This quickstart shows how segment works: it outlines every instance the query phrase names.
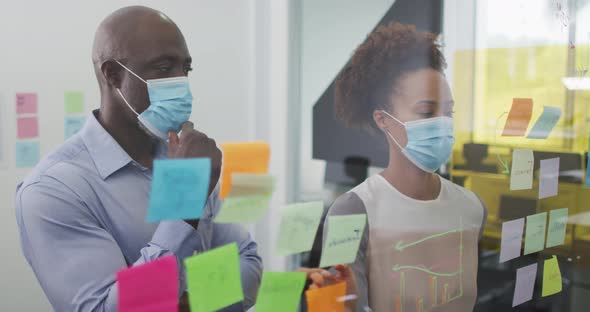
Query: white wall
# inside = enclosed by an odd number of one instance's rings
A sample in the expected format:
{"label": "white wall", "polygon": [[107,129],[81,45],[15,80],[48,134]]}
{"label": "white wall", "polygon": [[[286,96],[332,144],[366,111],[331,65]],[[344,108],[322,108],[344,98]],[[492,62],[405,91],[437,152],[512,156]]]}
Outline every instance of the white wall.
{"label": "white wall", "polygon": [[356,47],[362,43],[368,33],[372,30],[396,0],[372,0],[368,1],[348,0],[302,0],[301,33],[301,121],[301,140],[300,144],[301,168],[301,192],[304,197],[319,197],[323,188],[325,165],[324,161],[312,159],[312,111],[315,103],[349,59]]}
{"label": "white wall", "polygon": [[[284,40],[275,45],[272,40],[279,40],[287,36],[288,28],[281,18],[286,16],[287,0],[205,0],[118,1],[114,0],[86,1],[63,0],[45,1],[22,0],[18,1],[3,1],[0,10],[0,115],[0,149],[0,184],[0,218],[2,257],[0,288],[0,311],[46,311],[50,308],[20,250],[13,201],[15,186],[29,170],[15,168],[14,144],[16,136],[14,98],[16,92],[25,91],[38,92],[41,151],[43,156],[63,141],[63,93],[67,90],[80,90],[85,93],[87,113],[98,107],[99,98],[90,56],[94,31],[101,20],[112,11],[126,5],[143,4],[163,11],[175,21],[183,32],[194,60],[194,70],[190,79],[196,101],[192,117],[198,128],[221,142],[263,139],[270,142],[272,151],[271,174],[280,176],[287,164],[288,147],[285,143],[286,133],[286,64],[287,46]],[[284,266],[282,259],[270,259],[271,242],[262,241],[260,248],[267,264],[278,270]],[[282,177],[278,183],[273,209],[285,202],[287,177]],[[252,228],[261,236],[275,231],[264,222]],[[277,217],[272,211],[269,221]],[[269,14],[279,14],[271,19]],[[271,34],[268,29],[276,29]]]}

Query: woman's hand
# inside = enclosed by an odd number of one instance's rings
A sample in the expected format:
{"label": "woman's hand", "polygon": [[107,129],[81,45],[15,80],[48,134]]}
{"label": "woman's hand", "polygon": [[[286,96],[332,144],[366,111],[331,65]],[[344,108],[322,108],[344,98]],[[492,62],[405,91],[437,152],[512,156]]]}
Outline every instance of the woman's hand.
{"label": "woman's hand", "polygon": [[297,271],[307,273],[307,279],[311,280],[312,284],[309,286],[309,290],[316,289],[323,287],[328,286],[342,282],[346,282],[347,284],[346,296],[341,298],[345,303],[345,311],[355,311],[356,307],[357,286],[355,281],[354,274],[348,265],[337,265],[333,267],[337,272],[334,274],[326,270],[318,268],[301,268]]}

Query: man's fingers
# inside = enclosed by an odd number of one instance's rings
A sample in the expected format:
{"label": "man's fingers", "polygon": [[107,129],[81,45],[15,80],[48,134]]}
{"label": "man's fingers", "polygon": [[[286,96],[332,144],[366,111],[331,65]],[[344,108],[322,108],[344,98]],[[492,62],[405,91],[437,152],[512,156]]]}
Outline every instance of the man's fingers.
{"label": "man's fingers", "polygon": [[194,129],[194,125],[191,121],[187,121],[182,124],[181,131],[188,130],[192,130]]}

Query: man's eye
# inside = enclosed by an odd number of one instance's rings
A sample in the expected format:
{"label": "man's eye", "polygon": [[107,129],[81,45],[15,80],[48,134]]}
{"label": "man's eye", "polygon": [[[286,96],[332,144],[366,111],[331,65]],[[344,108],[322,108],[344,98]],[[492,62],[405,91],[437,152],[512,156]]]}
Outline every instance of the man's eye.
{"label": "man's eye", "polygon": [[430,118],[434,116],[434,113],[430,112],[424,112],[419,114],[424,118]]}
{"label": "man's eye", "polygon": [[157,68],[159,69],[157,70],[161,73],[165,73],[164,74],[169,72],[170,71],[170,67],[166,66],[161,66]]}

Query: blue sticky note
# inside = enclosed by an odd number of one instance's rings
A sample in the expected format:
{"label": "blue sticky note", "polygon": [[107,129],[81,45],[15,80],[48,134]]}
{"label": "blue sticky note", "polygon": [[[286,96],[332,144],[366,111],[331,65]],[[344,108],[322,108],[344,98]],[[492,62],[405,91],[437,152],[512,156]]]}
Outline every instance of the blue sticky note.
{"label": "blue sticky note", "polygon": [[561,109],[558,107],[545,106],[543,112],[537,120],[527,137],[527,138],[532,139],[546,139],[549,135],[552,130],[559,120],[561,116]]}
{"label": "blue sticky note", "polygon": [[200,219],[207,199],[210,178],[211,166],[210,158],[192,158],[190,159],[176,159],[154,160],[153,177],[147,219],[148,223],[163,220]]}
{"label": "blue sticky note", "polygon": [[40,156],[40,145],[39,141],[16,141],[15,151],[16,167],[19,168],[28,168],[33,167],[39,162]]}
{"label": "blue sticky note", "polygon": [[586,187],[590,187],[590,157],[588,157],[587,164],[587,168],[585,184]]}
{"label": "blue sticky note", "polygon": [[64,135],[65,139],[69,138],[79,131],[83,126],[85,122],[86,118],[84,117],[77,117],[69,116],[64,118]]}

